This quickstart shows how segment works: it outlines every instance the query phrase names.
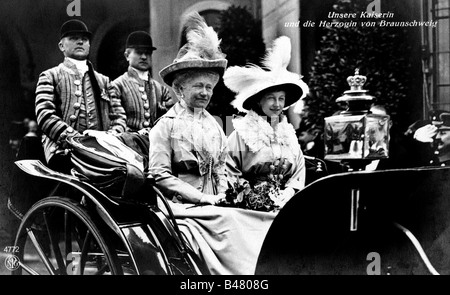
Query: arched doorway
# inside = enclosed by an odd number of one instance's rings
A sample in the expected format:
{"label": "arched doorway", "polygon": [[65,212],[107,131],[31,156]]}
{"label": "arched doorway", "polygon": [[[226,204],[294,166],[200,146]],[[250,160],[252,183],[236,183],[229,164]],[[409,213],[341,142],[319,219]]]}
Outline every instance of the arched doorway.
{"label": "arched doorway", "polygon": [[0,163],[1,167],[6,167],[10,165],[2,165],[4,161],[9,162],[13,160],[9,145],[9,138],[17,134],[11,134],[15,131],[12,127],[12,122],[23,120],[27,114],[26,113],[27,106],[25,104],[23,90],[21,86],[21,79],[19,61],[19,57],[11,41],[8,36],[0,32],[0,38],[2,41],[0,48],[0,67],[3,71],[0,71],[0,132],[3,135],[0,140]]}
{"label": "arched doorway", "polygon": [[125,72],[129,66],[124,56],[125,47],[127,38],[130,33],[138,30],[149,31],[149,19],[134,19],[132,20],[127,20],[114,24],[106,33],[102,39],[97,54],[97,68],[99,72],[107,76],[112,80],[113,80]]}
{"label": "arched doorway", "polygon": [[205,20],[208,25],[213,27],[216,32],[219,30],[220,26],[220,18],[221,10],[213,9],[208,9],[200,12],[199,13]]}
{"label": "arched doorway", "polygon": [[0,138],[0,166],[2,169],[2,175],[0,178],[0,238],[11,238],[15,230],[15,219],[7,208],[7,204],[12,176],[12,170],[15,158],[15,152],[11,147],[8,140],[13,137],[19,138],[25,134],[25,127],[21,124],[14,124],[13,121],[21,121],[25,116],[24,96],[21,83],[19,56],[13,42],[5,32],[0,31],[0,40],[2,40],[0,47],[0,134],[3,134]]}

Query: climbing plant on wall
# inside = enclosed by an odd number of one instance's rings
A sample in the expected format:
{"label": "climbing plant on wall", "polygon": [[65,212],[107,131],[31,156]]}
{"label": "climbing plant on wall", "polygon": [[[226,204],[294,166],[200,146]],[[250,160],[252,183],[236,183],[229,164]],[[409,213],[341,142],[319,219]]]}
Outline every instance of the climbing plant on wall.
{"label": "climbing plant on wall", "polygon": [[[363,27],[356,18],[357,26],[345,28],[328,27],[323,28],[319,48],[316,52],[309,76],[308,84],[311,92],[305,100],[305,126],[323,126],[324,118],[331,115],[344,107],[336,104],[335,100],[342,95],[344,91],[349,89],[346,79],[349,75],[354,75],[355,69],[359,67],[359,72],[367,77],[367,81],[364,87],[376,98],[374,103],[384,105],[394,122],[407,124],[405,119],[407,115],[405,111],[401,109],[407,98],[411,67],[408,43],[408,30],[397,27],[383,27],[378,25],[371,27]],[[346,13],[366,11],[369,0],[354,0],[350,1],[336,0],[332,10],[339,13]]]}

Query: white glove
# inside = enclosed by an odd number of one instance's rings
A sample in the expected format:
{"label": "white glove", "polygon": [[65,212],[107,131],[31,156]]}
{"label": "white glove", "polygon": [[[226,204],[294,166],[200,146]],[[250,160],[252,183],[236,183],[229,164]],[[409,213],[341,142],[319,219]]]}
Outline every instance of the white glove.
{"label": "white glove", "polygon": [[288,187],[282,191],[278,199],[279,199],[278,206],[279,204],[280,208],[283,208],[286,203],[294,196],[295,192],[296,191],[292,188]]}
{"label": "white glove", "polygon": [[100,137],[105,135],[108,134],[106,131],[102,131],[91,129],[87,129],[89,130],[85,130],[82,134],[85,136]]}
{"label": "white glove", "polygon": [[416,141],[425,142],[423,143],[429,142],[429,143],[433,142],[433,138],[437,133],[437,127],[433,125],[429,124],[419,128],[418,128],[414,134],[414,139],[418,140]]}
{"label": "white glove", "polygon": [[137,131],[137,133],[143,136],[148,136],[150,131],[150,129],[148,126],[147,128],[143,128]]}
{"label": "white glove", "polygon": [[199,203],[206,204],[215,205],[224,200],[225,200],[226,196],[225,193],[220,193],[216,195],[207,194],[203,194],[201,199]]}

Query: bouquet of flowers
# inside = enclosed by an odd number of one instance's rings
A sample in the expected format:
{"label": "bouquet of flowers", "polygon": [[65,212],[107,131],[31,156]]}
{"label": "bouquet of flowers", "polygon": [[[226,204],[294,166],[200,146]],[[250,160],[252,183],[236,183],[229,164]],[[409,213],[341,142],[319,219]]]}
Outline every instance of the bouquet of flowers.
{"label": "bouquet of flowers", "polygon": [[234,185],[230,185],[226,193],[226,198],[224,202],[219,205],[225,206],[261,211],[265,211],[267,212],[276,210],[279,208],[280,184],[279,182],[273,179],[269,179],[258,182],[252,187],[247,181],[241,181],[238,179]]}

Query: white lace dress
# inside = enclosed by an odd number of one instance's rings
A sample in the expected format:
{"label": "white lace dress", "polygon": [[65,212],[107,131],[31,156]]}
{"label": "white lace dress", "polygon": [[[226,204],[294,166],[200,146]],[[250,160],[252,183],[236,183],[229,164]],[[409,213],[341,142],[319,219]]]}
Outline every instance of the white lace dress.
{"label": "white lace dress", "polygon": [[225,162],[227,151],[227,139],[221,127],[214,118],[205,110],[194,113],[188,109],[184,101],[180,101],[171,108],[157,123],[150,131],[149,172],[155,178],[156,184],[170,199],[175,198],[182,203],[199,203],[203,193],[208,194],[217,194],[226,190],[226,166]]}
{"label": "white lace dress", "polygon": [[227,139],[217,122],[206,110],[200,114],[191,114],[182,101],[173,106],[150,131],[149,171],[156,181],[156,185],[167,197],[180,229],[195,252],[203,258],[212,274],[243,275],[249,275],[254,274],[259,253],[266,234],[275,216],[273,212],[264,212],[208,205],[192,206],[200,201],[202,192],[210,194],[226,191],[226,175]]}
{"label": "white lace dress", "polygon": [[236,182],[237,178],[248,180],[252,185],[261,181],[267,180],[270,174],[277,176],[282,175],[282,182],[286,187],[290,187],[297,191],[303,189],[305,182],[305,165],[304,158],[293,127],[284,116],[274,129],[265,119],[253,111],[249,111],[245,117],[240,117],[233,119],[233,125],[235,129],[228,137],[228,148],[227,167],[228,181],[232,183]]}

